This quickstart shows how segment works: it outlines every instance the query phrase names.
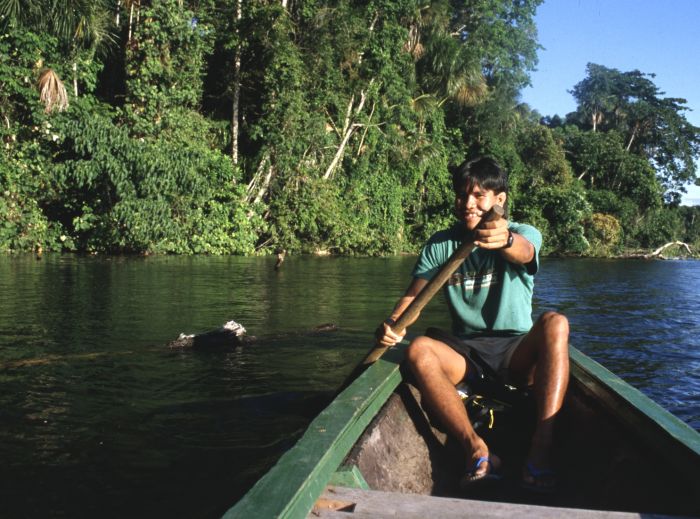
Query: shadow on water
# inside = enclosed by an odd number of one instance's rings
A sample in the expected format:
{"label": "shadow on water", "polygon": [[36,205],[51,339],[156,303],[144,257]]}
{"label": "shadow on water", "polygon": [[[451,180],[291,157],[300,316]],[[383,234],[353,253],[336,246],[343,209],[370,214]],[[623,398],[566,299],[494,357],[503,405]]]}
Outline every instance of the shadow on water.
{"label": "shadow on water", "polygon": [[[414,258],[288,258],[279,272],[273,272],[274,258],[111,258],[46,255],[40,263],[31,256],[0,257],[0,417],[0,497],[6,517],[69,516],[144,517],[148,516],[215,517],[232,505],[294,442],[367,350],[373,329],[404,291]],[[535,314],[552,308],[565,312],[572,323],[572,343],[700,429],[700,262],[612,262],[596,260],[544,260],[536,285]],[[233,318],[263,340],[242,348],[214,352],[172,351],[164,346],[181,332],[202,332],[216,327]],[[418,328],[450,325],[439,297],[424,310]],[[325,336],[302,333],[324,322],[335,322],[341,329]]]}
{"label": "shadow on water", "polygon": [[[298,438],[308,423],[331,399],[336,381],[328,374],[340,366],[349,370],[350,364],[331,349],[335,340],[350,340],[348,334],[341,338],[307,337],[303,356],[299,354],[299,345],[284,340],[260,341],[249,348],[223,352],[175,352],[152,348],[133,355],[106,355],[89,360],[62,362],[11,370],[4,375],[15,378],[4,398],[1,477],[4,510],[12,515],[33,517],[54,515],[123,517],[140,516],[214,517],[227,508]],[[310,377],[308,369],[318,373]],[[41,488],[41,500],[35,497]]]}

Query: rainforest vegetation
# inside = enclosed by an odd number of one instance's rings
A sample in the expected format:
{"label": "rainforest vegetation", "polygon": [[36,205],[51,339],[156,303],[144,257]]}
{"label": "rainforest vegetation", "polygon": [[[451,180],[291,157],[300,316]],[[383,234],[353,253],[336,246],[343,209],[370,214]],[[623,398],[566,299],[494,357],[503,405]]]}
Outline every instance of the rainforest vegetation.
{"label": "rainforest vegetation", "polygon": [[686,120],[687,101],[668,97],[656,87],[652,71],[622,71],[591,63],[571,90],[578,106],[576,112],[544,117],[518,99],[537,62],[538,43],[534,16],[539,0],[273,0],[0,0],[0,251],[44,250],[117,253],[250,254],[276,251],[374,255],[415,251],[426,237],[452,220],[452,198],[448,167],[476,154],[491,154],[510,171],[510,218],[539,226],[545,237],[545,253],[608,256],[678,240],[700,247],[700,207],[679,206],[684,187],[696,182],[700,131]]}

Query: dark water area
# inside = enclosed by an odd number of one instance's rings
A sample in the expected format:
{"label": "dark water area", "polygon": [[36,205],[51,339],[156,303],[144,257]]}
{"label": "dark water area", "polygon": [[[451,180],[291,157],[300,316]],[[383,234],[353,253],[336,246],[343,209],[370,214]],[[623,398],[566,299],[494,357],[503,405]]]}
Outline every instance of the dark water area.
{"label": "dark water area", "polygon": [[[414,259],[407,257],[373,259],[290,257],[278,273],[273,270],[274,258],[184,257],[116,258],[47,255],[40,261],[28,255],[0,258],[0,517],[217,517],[232,505],[293,442],[369,348],[372,329],[385,317],[406,285]],[[571,320],[572,343],[697,429],[700,424],[700,261],[661,262],[545,259],[537,279],[534,313],[556,308]],[[180,333],[211,330],[234,318],[261,340],[245,347],[215,352],[171,351],[165,345]],[[442,300],[431,302],[416,327],[449,326]],[[340,331],[319,335],[305,333],[325,321],[338,324]]]}

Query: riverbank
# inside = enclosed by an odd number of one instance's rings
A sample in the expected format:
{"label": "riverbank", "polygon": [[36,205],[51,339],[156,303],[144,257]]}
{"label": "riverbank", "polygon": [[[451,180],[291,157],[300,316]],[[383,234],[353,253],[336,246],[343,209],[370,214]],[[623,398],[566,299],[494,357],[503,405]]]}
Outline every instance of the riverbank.
{"label": "riverbank", "polygon": [[[678,241],[669,242],[655,248],[646,250],[637,248],[625,250],[621,252],[605,254],[578,254],[555,252],[547,254],[541,254],[541,257],[562,258],[589,258],[612,259],[657,259],[661,260],[700,259],[700,240],[690,244]],[[247,256],[252,257],[276,257],[275,269],[281,268],[284,261],[287,257],[308,255],[318,257],[348,257],[352,258],[373,257],[377,255],[345,254],[334,253],[328,249],[317,249],[304,254],[292,254],[285,251],[262,250]],[[40,246],[33,250],[27,251],[10,251],[4,253],[9,255],[24,254],[34,254],[37,260],[43,259],[44,251]],[[73,254],[77,256],[92,256],[117,257],[113,255],[97,252],[71,252],[65,251],[61,254]],[[118,256],[122,257],[172,256],[173,254],[154,254],[147,252],[127,253]],[[382,257],[405,256],[416,256],[417,252],[401,252],[397,254],[387,254]],[[209,256],[212,254],[174,254],[176,256]],[[228,256],[228,254],[218,254],[218,256]]]}

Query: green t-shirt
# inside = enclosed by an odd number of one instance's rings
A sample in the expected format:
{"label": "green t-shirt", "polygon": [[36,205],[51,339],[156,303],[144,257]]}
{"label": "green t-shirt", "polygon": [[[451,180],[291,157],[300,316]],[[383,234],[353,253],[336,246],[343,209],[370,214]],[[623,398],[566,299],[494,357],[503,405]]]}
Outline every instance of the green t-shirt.
{"label": "green t-shirt", "polygon": [[[534,277],[539,265],[539,252],[542,241],[541,232],[529,225],[509,222],[509,229],[527,239],[535,247],[535,257],[528,265],[518,265],[507,262],[498,251],[475,248],[458,269],[448,280],[444,288],[452,318],[454,334],[463,338],[476,335],[488,335],[507,336],[527,333],[532,326],[532,299],[534,284]],[[451,255],[461,245],[464,232],[463,224],[456,224],[451,228],[435,233],[423,248],[413,271],[413,276],[430,280]]]}

